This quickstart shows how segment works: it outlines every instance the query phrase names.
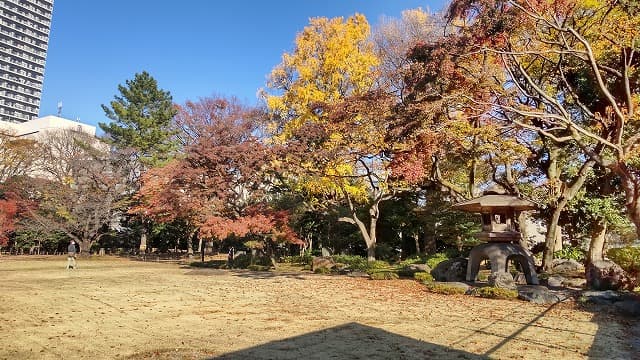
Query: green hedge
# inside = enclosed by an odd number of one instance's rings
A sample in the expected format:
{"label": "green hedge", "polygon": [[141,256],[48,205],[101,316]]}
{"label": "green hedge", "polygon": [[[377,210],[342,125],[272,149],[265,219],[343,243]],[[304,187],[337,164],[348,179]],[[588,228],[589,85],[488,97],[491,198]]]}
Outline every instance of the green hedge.
{"label": "green hedge", "polygon": [[637,278],[640,273],[640,247],[635,247],[627,246],[629,247],[617,248],[612,248],[607,251],[607,257],[612,261],[619,265],[622,269],[630,275]]}

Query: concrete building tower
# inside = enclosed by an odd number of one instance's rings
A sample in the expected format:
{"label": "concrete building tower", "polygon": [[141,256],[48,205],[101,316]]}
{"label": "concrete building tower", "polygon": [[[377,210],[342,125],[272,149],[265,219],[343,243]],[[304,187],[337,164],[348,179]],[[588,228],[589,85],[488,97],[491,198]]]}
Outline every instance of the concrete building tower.
{"label": "concrete building tower", "polygon": [[17,123],[29,121],[38,117],[51,21],[53,5],[53,0],[0,0],[0,120]]}

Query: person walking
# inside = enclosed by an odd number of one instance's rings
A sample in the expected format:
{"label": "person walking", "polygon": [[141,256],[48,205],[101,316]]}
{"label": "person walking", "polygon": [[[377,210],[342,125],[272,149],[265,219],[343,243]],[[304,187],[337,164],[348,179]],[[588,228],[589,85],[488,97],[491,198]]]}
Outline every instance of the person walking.
{"label": "person walking", "polygon": [[68,261],[66,269],[75,269],[77,268],[76,261],[76,256],[77,252],[76,248],[76,244],[74,240],[71,240],[68,246]]}
{"label": "person walking", "polygon": [[228,253],[228,268],[233,268],[233,263],[235,255],[235,251],[234,247],[230,247]]}

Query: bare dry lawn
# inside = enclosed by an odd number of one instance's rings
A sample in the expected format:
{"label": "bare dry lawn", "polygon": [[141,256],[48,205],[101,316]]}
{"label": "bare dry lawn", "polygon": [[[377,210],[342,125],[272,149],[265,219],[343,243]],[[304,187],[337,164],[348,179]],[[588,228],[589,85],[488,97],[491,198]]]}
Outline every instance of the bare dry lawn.
{"label": "bare dry lawn", "polygon": [[412,280],[372,281],[367,279],[297,273],[269,273],[191,268],[173,263],[140,262],[108,257],[79,260],[79,270],[66,271],[66,257],[6,257],[0,257],[0,359],[353,359],[584,359],[633,359],[636,355],[630,345],[629,324],[617,317],[581,310],[570,304],[541,306],[519,301],[488,300],[466,296],[444,296],[426,292],[423,286]]}

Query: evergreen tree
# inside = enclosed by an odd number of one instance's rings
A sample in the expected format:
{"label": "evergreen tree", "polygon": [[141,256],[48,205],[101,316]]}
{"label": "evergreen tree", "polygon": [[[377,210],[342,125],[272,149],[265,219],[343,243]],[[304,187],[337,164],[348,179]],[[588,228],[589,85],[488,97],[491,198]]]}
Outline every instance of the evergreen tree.
{"label": "evergreen tree", "polygon": [[126,80],[126,85],[118,85],[119,95],[114,96],[114,100],[110,102],[110,106],[102,105],[106,115],[112,122],[107,124],[99,123],[100,128],[108,135],[108,141],[118,149],[129,152],[140,161],[143,168],[156,166],[168,160],[177,148],[177,142],[174,137],[174,132],[171,128],[172,119],[176,113],[170,93],[158,88],[157,81],[145,71],[141,73],[136,73],[133,80]]}
{"label": "evergreen tree", "polygon": [[[159,88],[156,80],[148,72],[135,73],[133,80],[126,80],[125,85],[118,85],[119,95],[114,96],[114,100],[110,102],[110,106],[102,105],[105,115],[113,121],[107,124],[99,123],[100,128],[107,134],[107,141],[112,144],[119,153],[118,160],[128,164],[130,169],[128,182],[133,192],[138,191],[140,175],[150,168],[159,166],[167,162],[178,148],[178,141],[172,128],[172,120],[177,111],[174,107],[170,93]],[[133,221],[134,227],[139,227],[140,237],[140,252],[145,253],[147,246],[147,237],[151,223],[142,218],[137,222]]]}

